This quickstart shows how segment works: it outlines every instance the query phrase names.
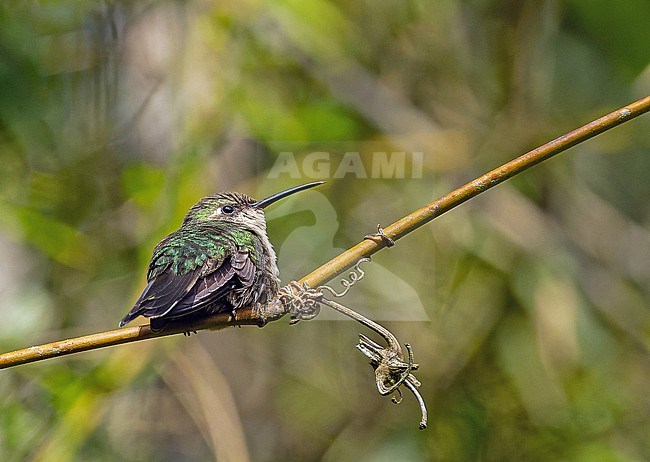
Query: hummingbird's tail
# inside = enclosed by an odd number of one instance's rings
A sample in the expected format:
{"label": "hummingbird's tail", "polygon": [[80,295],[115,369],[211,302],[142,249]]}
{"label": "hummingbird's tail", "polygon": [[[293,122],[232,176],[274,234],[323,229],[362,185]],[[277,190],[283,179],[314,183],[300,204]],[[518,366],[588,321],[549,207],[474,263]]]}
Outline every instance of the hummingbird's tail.
{"label": "hummingbird's tail", "polygon": [[132,320],[139,316],[140,314],[139,312],[135,312],[135,310],[131,310],[119,323],[119,327],[123,327]]}
{"label": "hummingbird's tail", "polygon": [[144,310],[141,305],[144,299],[152,285],[154,281],[152,279],[145,288],[140,296],[126,316],[125,315],[119,324],[119,327],[123,327],[132,320],[143,314]]}
{"label": "hummingbird's tail", "polygon": [[[162,318],[157,318],[151,317],[150,322],[151,332],[158,332],[166,326],[170,319]],[[119,327],[123,327],[127,324],[134,319],[138,317],[142,314],[141,310],[137,305],[119,322]]]}

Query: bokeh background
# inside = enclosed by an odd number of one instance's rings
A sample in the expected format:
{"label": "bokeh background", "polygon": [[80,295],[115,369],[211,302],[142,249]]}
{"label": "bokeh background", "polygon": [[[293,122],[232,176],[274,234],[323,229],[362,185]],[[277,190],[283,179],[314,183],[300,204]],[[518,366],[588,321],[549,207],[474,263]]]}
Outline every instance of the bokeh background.
{"label": "bokeh background", "polygon": [[[181,1],[4,1],[0,6],[0,342],[2,351],[113,328],[139,295],[153,245],[178,226],[186,210],[202,196],[221,190],[238,190],[257,197],[313,179],[302,167],[309,152],[327,152],[329,163],[318,163],[328,183],[317,190],[302,193],[269,211],[269,232],[278,250],[284,282],[299,277],[356,242],[379,223],[387,224],[468,180],[579,125],[650,93],[650,4],[646,0],[466,1],[191,0]],[[430,415],[430,429],[418,432],[419,409],[408,393],[399,407],[376,393],[371,369],[354,347],[361,327],[349,321],[318,320],[290,326],[284,319],[261,329],[251,327],[154,340],[16,367],[0,372],[0,458],[4,461],[156,461],[419,460],[650,461],[650,200],[650,116],[645,116],[574,148],[445,215],[376,256],[347,303],[383,322],[413,347]],[[406,154],[404,178],[372,176],[372,163],[381,152]],[[356,171],[335,175],[345,152],[358,152],[369,179]],[[300,174],[269,175],[282,153],[290,153]],[[421,175],[412,174],[413,153],[422,153]]]}

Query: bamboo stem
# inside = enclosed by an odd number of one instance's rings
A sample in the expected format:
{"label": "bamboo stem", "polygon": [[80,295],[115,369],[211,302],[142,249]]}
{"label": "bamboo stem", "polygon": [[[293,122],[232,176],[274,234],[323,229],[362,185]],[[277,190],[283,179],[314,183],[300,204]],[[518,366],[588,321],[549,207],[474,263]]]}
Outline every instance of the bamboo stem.
{"label": "bamboo stem", "polygon": [[[383,229],[386,236],[395,241],[466,201],[539,163],[599,134],[650,111],[650,96],[647,96],[555,139],[471,181],[404,217]],[[254,308],[247,308],[237,312],[237,319],[233,320],[230,314],[222,314],[203,319],[189,326],[184,323],[170,323],[162,332],[152,332],[148,325],[117,329],[30,347],[6,353],[0,355],[0,369],[84,351],[191,331],[206,329],[218,329],[235,325],[264,325]],[[382,240],[363,240],[299,280],[314,288],[323,284],[350,268],[363,257],[369,257],[386,246],[386,242]]]}

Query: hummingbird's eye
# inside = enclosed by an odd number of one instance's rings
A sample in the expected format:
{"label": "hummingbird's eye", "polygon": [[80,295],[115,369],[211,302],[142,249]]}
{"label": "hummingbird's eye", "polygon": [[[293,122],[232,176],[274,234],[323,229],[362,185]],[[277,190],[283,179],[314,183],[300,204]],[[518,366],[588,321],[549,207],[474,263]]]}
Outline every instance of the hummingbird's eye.
{"label": "hummingbird's eye", "polygon": [[222,213],[229,215],[230,214],[234,213],[235,209],[233,206],[229,205],[226,205],[221,208]]}

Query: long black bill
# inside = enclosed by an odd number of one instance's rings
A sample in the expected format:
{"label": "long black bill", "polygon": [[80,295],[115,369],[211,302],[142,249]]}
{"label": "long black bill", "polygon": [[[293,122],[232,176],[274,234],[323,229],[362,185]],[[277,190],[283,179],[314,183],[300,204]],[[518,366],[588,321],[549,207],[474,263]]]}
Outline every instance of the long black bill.
{"label": "long black bill", "polygon": [[253,207],[260,208],[264,208],[272,204],[281,199],[298,192],[315,187],[324,183],[324,181],[317,181],[293,187],[274,194],[253,204]]}

